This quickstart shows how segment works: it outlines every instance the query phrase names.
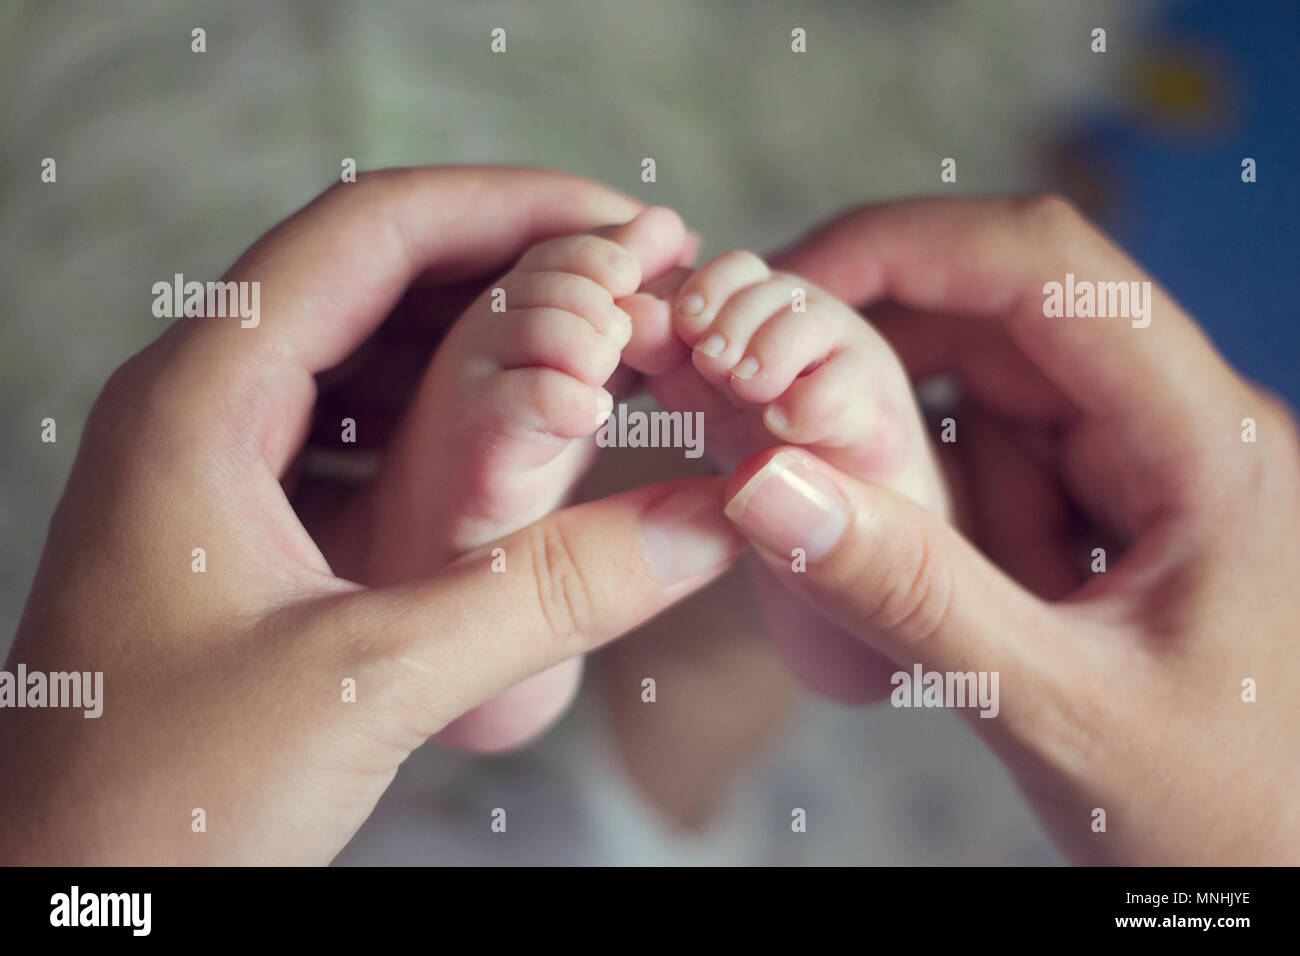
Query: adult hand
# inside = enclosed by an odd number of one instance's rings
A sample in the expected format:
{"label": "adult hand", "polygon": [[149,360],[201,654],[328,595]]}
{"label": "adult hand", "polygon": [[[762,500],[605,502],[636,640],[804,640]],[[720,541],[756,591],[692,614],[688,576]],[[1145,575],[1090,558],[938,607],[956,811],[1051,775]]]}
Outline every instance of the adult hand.
{"label": "adult hand", "polygon": [[[185,319],[114,373],[93,410],[6,669],[103,672],[102,717],[87,720],[81,709],[4,709],[0,718],[0,860],[11,863],[326,863],[364,822],[405,757],[448,722],[524,678],[616,637],[717,576],[742,544],[720,513],[721,478],[673,481],[561,511],[422,580],[374,590],[336,576],[290,506],[279,482],[304,439],[315,397],[314,374],[339,364],[372,333],[414,281],[450,281],[499,269],[541,238],[629,219],[637,204],[591,184],[559,175],[511,170],[457,169],[379,173],[331,190],[261,239],[225,278],[261,282],[261,324],[243,329],[238,319]],[[207,569],[194,571],[198,547]]]}
{"label": "adult hand", "polygon": [[[727,513],[783,578],[910,675],[915,662],[939,672],[998,672],[999,710],[992,720],[965,714],[1007,764],[1061,846],[1077,861],[1115,863],[1300,863],[1300,656],[1296,643],[1300,603],[1300,463],[1294,421],[1280,403],[1240,379],[1175,303],[1153,283],[1148,328],[1125,318],[1044,318],[1044,284],[1073,273],[1084,281],[1147,281],[1143,272],[1060,199],[909,201],[861,209],[820,230],[781,257],[779,264],[870,310],[915,376],[945,371],[959,376],[965,398],[957,419],[957,490],[983,554],[958,532],[897,495],[846,477],[802,450],[769,450],[743,464],[729,482]],[[795,547],[808,548],[806,573],[792,573],[789,556]],[[1089,570],[1097,546],[1110,549],[1106,573]],[[1253,419],[1257,442],[1243,441],[1246,418]]]}

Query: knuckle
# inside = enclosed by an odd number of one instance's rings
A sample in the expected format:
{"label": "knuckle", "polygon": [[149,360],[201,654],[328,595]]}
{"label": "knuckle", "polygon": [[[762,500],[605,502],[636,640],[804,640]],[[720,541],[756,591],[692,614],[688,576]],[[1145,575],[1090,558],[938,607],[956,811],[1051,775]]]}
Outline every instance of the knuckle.
{"label": "knuckle", "polygon": [[88,440],[103,440],[106,447],[124,447],[128,444],[134,445],[133,439],[140,431],[135,423],[144,418],[157,418],[159,410],[151,398],[156,390],[154,384],[155,372],[147,362],[147,350],[130,358],[112,373],[91,408],[85,428]]}
{"label": "knuckle", "polygon": [[925,532],[903,538],[907,544],[886,558],[887,564],[879,569],[881,584],[880,598],[870,621],[871,626],[890,633],[909,643],[920,643],[935,635],[942,627],[951,610],[953,585],[949,564],[940,553],[940,547],[932,533]]}
{"label": "knuckle", "polygon": [[547,634],[558,642],[560,653],[569,653],[573,650],[565,645],[582,644],[592,625],[592,603],[587,583],[575,559],[563,532],[554,522],[544,521],[532,528],[529,545],[536,588],[537,606]]}
{"label": "knuckle", "polygon": [[1047,192],[1021,197],[1015,201],[1015,218],[1028,228],[1033,235],[1054,238],[1076,232],[1086,220],[1072,202],[1059,194]]}
{"label": "knuckle", "polygon": [[91,421],[109,419],[122,412],[129,412],[136,403],[138,396],[138,390],[134,366],[136,361],[134,358],[122,364],[112,373],[102,389],[92,408]]}

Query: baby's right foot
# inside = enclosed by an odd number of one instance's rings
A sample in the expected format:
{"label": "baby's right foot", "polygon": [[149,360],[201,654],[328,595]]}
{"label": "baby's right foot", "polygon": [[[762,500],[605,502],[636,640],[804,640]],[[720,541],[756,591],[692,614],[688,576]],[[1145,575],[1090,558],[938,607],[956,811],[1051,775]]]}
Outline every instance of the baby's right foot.
{"label": "baby's right foot", "polygon": [[[680,217],[665,208],[651,208],[628,223],[592,233],[551,239],[534,246],[457,320],[436,353],[416,401],[437,414],[421,418],[436,424],[418,435],[404,427],[397,437],[382,479],[390,482],[383,497],[394,510],[387,530],[403,539],[392,551],[404,559],[388,578],[412,578],[432,573],[464,553],[527,526],[562,505],[594,455],[591,437],[614,404],[604,385],[618,367],[622,349],[632,336],[632,322],[618,302],[627,303],[643,282],[675,265],[687,239]],[[535,734],[563,710],[576,690],[582,661],[573,659],[521,683],[447,726],[439,739],[473,749],[498,749],[518,744]]]}

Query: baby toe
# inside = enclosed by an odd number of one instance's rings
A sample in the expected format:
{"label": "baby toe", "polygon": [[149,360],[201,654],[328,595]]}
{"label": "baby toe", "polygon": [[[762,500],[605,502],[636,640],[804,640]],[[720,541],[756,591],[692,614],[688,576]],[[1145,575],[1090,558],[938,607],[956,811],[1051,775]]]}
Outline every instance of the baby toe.
{"label": "baby toe", "polygon": [[[630,252],[638,262],[641,270],[640,283],[652,280],[680,262],[688,246],[689,238],[683,222],[676,212],[666,207],[654,206],[644,210],[627,223],[596,229],[596,234],[616,243]],[[637,290],[635,286],[620,294],[625,295]]]}
{"label": "baby toe", "polygon": [[586,278],[602,287],[616,298],[631,294],[640,286],[642,279],[641,264],[636,254],[615,241],[596,235],[585,234],[552,239],[534,246],[521,258],[514,271],[518,273],[567,273]]}
{"label": "baby toe", "polygon": [[781,396],[801,374],[826,362],[839,344],[832,328],[812,314],[782,310],[766,320],[750,337],[743,356],[731,370],[729,383],[736,395],[747,402],[766,405]]}
{"label": "baby toe", "polygon": [[499,285],[507,312],[536,308],[553,308],[577,315],[588,321],[601,335],[609,335],[620,340],[620,346],[630,338],[631,319],[615,305],[614,298],[608,290],[591,279],[571,273],[549,271],[533,273],[513,273],[505,277]]}
{"label": "baby toe", "polygon": [[739,290],[770,278],[771,272],[763,260],[751,252],[731,251],[716,257],[696,271],[682,286],[675,301],[675,323],[678,333],[687,345],[693,347],[699,342],[724,304]]}
{"label": "baby toe", "polygon": [[498,361],[503,369],[537,366],[552,368],[566,373],[589,385],[601,385],[612,375],[620,360],[620,351],[625,342],[622,331],[630,332],[630,327],[610,334],[601,334],[586,320],[572,313],[557,309],[540,307],[521,310],[504,317],[509,326],[501,337]]}
{"label": "baby toe", "polygon": [[568,374],[552,368],[529,367],[504,371],[498,376],[489,394],[483,396],[485,413],[499,433],[513,436],[540,435],[563,439],[583,438],[592,435],[613,409],[613,396],[603,388],[587,384]]}
{"label": "baby toe", "polygon": [[753,379],[760,369],[759,357],[748,353],[751,337],[770,320],[788,310],[794,285],[798,280],[786,275],[778,275],[735,291],[723,304],[696,344],[696,367],[707,377],[714,381],[724,381],[729,377],[741,381]]}

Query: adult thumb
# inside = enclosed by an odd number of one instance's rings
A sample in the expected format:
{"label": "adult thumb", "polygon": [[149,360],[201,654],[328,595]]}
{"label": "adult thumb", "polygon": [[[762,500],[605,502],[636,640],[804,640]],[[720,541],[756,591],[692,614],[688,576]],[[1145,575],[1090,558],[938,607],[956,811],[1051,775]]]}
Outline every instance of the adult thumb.
{"label": "adult thumb", "polygon": [[992,565],[952,527],[904,496],[845,475],[803,449],[786,447],[766,450],[743,463],[727,483],[725,513],[781,579],[862,640],[898,664],[922,663],[943,670],[1019,671],[1042,633],[1047,607]]}
{"label": "adult thumb", "polygon": [[413,719],[418,742],[511,686],[562,661],[593,650],[635,628],[724,573],[744,549],[744,542],[721,513],[721,479],[698,477],[658,483],[564,509],[512,534],[468,553],[427,579],[385,588],[357,590],[331,600],[318,617],[321,632],[310,635],[307,646],[343,646],[351,674],[361,669],[400,718]]}

